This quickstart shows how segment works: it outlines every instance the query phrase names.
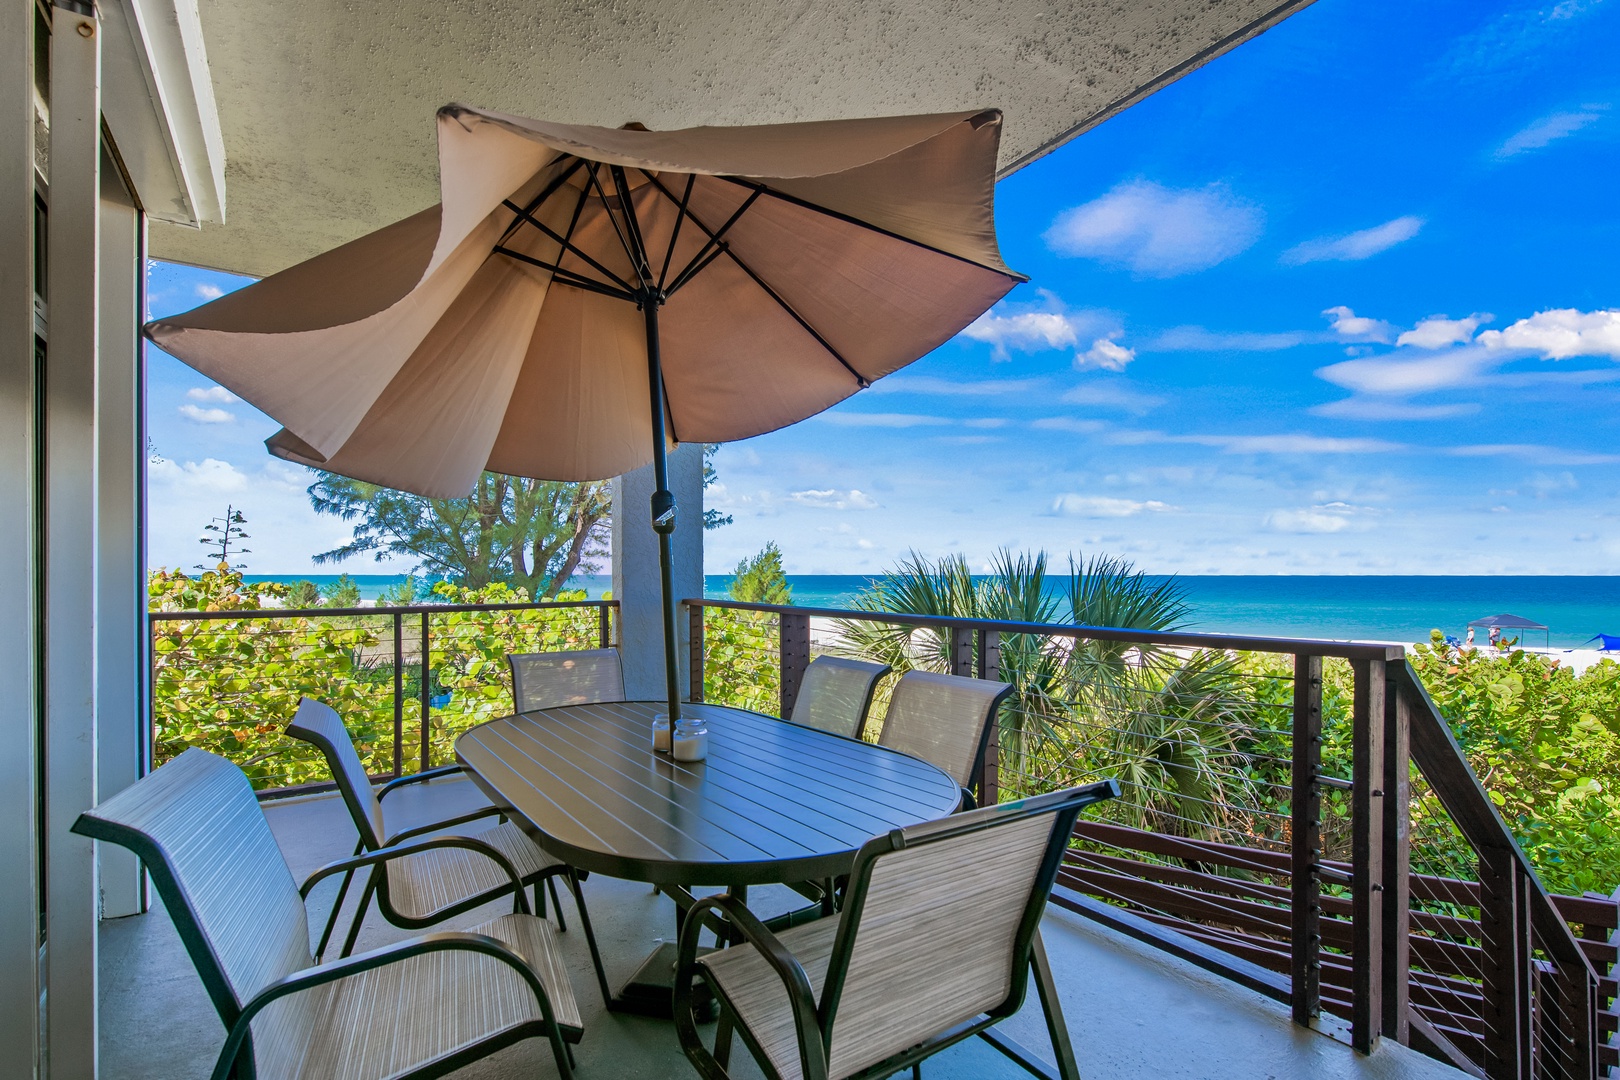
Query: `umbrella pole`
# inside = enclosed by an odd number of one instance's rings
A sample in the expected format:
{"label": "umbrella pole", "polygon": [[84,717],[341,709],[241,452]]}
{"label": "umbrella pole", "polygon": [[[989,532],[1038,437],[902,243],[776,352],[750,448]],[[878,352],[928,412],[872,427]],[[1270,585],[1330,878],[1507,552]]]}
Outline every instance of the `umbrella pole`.
{"label": "umbrella pole", "polygon": [[666,451],[665,398],[662,377],[657,311],[662,298],[647,289],[639,298],[645,319],[654,454],[653,458],[655,490],[651,498],[651,513],[653,528],[658,535],[668,712],[672,725],[680,716],[678,670],[675,631],[675,598],[673,594],[672,537],[675,527],[675,499],[669,490]]}

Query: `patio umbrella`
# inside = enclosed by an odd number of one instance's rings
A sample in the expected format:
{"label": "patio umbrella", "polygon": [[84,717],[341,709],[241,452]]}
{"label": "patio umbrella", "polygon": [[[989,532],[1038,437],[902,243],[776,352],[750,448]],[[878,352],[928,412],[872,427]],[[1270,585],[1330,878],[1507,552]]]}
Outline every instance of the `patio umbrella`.
{"label": "patio umbrella", "polygon": [[660,132],[556,124],[452,105],[437,113],[441,203],[184,314],[147,324],[149,339],[285,425],[266,445],[278,456],[344,475],[433,497],[463,497],[484,469],[557,481],[601,480],[654,462],[652,517],[660,542],[667,689],[672,717],[679,714],[670,555],[675,510],[664,459],[669,443],[734,441],[781,428],[824,410],[945,342],[1023,279],[1002,263],[993,231],[993,180],[1002,119],[998,111]]}

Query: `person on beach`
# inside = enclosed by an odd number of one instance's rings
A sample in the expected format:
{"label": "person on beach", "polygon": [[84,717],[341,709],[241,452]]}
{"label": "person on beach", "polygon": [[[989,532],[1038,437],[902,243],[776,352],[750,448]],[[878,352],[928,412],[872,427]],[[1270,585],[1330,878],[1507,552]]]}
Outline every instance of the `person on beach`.
{"label": "person on beach", "polygon": [[1470,626],[1467,631],[1465,641],[1465,645],[1471,649],[1474,647],[1476,631],[1474,627]]}
{"label": "person on beach", "polygon": [[1493,626],[1490,629],[1488,638],[1489,644],[1492,648],[1499,648],[1500,644],[1500,636],[1501,632],[1499,627]]}

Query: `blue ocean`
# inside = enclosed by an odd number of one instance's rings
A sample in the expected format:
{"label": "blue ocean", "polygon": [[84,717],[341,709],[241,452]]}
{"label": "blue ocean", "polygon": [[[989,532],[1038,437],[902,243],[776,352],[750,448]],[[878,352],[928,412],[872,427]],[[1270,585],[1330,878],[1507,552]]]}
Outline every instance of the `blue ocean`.
{"label": "blue ocean", "polygon": [[[1620,634],[1620,576],[1552,577],[1364,576],[1177,576],[1194,609],[1186,629],[1252,635],[1424,642],[1433,628],[1462,637],[1469,621],[1505,612],[1545,624],[1549,631],[1526,631],[1524,644],[1573,648],[1599,633]],[[810,607],[841,607],[872,581],[871,577],[850,575],[789,575],[795,604]],[[403,579],[400,575],[351,575],[368,601]],[[571,584],[596,599],[611,589],[611,580],[606,574],[577,577]],[[727,594],[730,575],[708,575],[705,580],[705,595],[719,599]],[[248,581],[294,580],[300,575],[248,575]],[[336,575],[303,575],[321,586],[336,580]]]}

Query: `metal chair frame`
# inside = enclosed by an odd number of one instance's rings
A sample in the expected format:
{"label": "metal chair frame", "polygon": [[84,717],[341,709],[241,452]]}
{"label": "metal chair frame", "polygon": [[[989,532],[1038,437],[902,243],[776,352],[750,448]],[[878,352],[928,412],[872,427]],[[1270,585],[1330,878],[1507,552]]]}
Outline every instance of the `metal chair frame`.
{"label": "metal chair frame", "polygon": [[[161,848],[140,830],[89,813],[82,814],[71,827],[74,833],[131,850],[147,870],[210,998],[228,1033],[213,1071],[211,1080],[255,1080],[257,1071],[252,1051],[251,1022],[260,1011],[279,998],[430,952],[458,950],[486,954],[516,970],[536,996],[542,1018],[517,1025],[428,1062],[404,1075],[413,1078],[440,1077],[524,1039],[543,1035],[550,1041],[560,1075],[566,1080],[572,1077],[573,1056],[568,1044],[581,1041],[583,1028],[559,1024],[540,978],[518,952],[493,936],[467,932],[436,932],[331,962],[322,962],[318,951],[313,965],[266,985],[245,1002],[239,1001],[214,946],[202,928],[188,896]],[[462,847],[477,850],[496,861],[512,880],[513,914],[532,914],[515,868],[495,849],[450,835],[396,844],[322,866],[307,878],[298,891],[305,902],[312,887],[324,878],[440,847]],[[192,748],[187,754],[207,752]]]}
{"label": "metal chair frame", "polygon": [[[866,842],[856,856],[819,1003],[800,961],[736,897],[721,895],[704,898],[689,912],[682,932],[674,993],[676,1031],[687,1057],[705,1080],[731,1080],[726,1068],[734,1027],[768,1078],[780,1080],[780,1076],[720,984],[697,961],[698,938],[707,918],[722,917],[732,942],[755,947],[782,981],[788,996],[799,1043],[802,1080],[828,1080],[828,1061],[843,983],[855,947],[862,908],[876,862],[893,851],[939,842],[1039,814],[1054,814],[1051,837],[1020,920],[1014,942],[1014,976],[1007,998],[979,1018],[959,1023],[910,1048],[857,1071],[847,1080],[879,1080],[909,1066],[916,1070],[923,1059],[977,1034],[1035,1075],[1054,1077],[1047,1067],[990,1028],[1021,1008],[1032,969],[1058,1064],[1056,1079],[1079,1080],[1078,1069],[1038,927],[1079,812],[1089,805],[1120,795],[1118,783],[1107,780],[931,823],[920,836],[917,830],[897,830]],[[713,1052],[704,1046],[697,1031],[693,987],[700,976],[721,1007]]]}

